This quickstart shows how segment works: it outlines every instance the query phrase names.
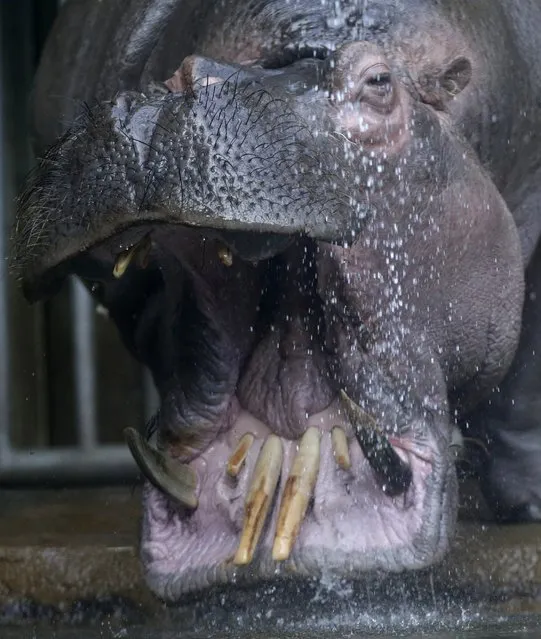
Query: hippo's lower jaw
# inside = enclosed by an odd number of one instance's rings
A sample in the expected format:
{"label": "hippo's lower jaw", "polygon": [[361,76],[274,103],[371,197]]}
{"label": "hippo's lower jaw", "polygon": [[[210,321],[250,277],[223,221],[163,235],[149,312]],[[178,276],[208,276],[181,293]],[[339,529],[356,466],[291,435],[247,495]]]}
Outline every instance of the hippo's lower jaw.
{"label": "hippo's lower jaw", "polygon": [[[395,447],[412,470],[412,481],[405,493],[392,497],[383,493],[382,486],[347,427],[347,464],[341,456],[330,428],[342,419],[333,419],[333,406],[308,420],[311,426],[299,442],[276,437],[276,447],[283,450],[283,461],[274,465],[268,453],[274,439],[270,429],[236,405],[233,409],[237,416],[232,428],[220,435],[210,447],[192,463],[199,481],[197,508],[190,513],[153,486],[147,483],[144,493],[144,512],[141,554],[148,586],[164,601],[174,602],[185,594],[221,584],[246,584],[292,578],[315,578],[332,575],[341,579],[360,579],[368,571],[381,570],[394,572],[425,567],[440,558],[445,551],[453,523],[454,479],[451,468],[446,476],[439,476],[432,459],[423,459],[414,452],[406,451],[407,441],[395,442]],[[239,442],[246,441],[246,432],[254,437],[242,468],[234,479],[228,471],[228,464]],[[310,451],[300,465],[297,460],[303,445]],[[320,445],[305,446],[308,439]],[[256,533],[261,526],[262,532],[258,542]]]}
{"label": "hippo's lower jaw", "polygon": [[[454,528],[456,492],[454,467],[434,428],[413,411],[395,404],[401,387],[366,345],[366,363],[356,382],[350,382],[347,363],[358,358],[355,347],[334,334],[348,331],[356,324],[352,315],[344,328],[337,282],[330,291],[332,250],[319,243],[297,239],[280,255],[253,264],[245,262],[200,231],[178,226],[145,227],[146,268],[133,250],[119,255],[114,270],[102,247],[91,250],[86,257],[116,273],[116,282],[104,283],[104,301],[128,345],[150,366],[161,396],[161,408],[152,426],[149,445],[132,430],[127,436],[135,457],[150,482],[145,487],[141,554],[148,584],[159,597],[172,603],[185,594],[221,584],[334,575],[341,578],[358,578],[372,570],[397,571],[427,567],[443,555]],[[340,389],[344,388],[364,407],[365,413]]]}

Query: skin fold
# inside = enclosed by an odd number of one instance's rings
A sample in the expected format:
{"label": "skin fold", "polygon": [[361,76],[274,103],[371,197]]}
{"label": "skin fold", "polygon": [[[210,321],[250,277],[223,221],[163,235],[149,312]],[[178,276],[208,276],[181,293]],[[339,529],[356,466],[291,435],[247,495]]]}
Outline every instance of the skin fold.
{"label": "skin fold", "polygon": [[33,100],[34,145],[41,159],[20,197],[13,242],[13,267],[30,301],[53,295],[68,273],[78,274],[107,309],[129,351],[151,371],[162,402],[144,437],[129,432],[128,443],[146,477],[140,557],[153,592],[169,602],[218,584],[239,584],[331,574],[357,579],[375,571],[417,570],[437,562],[448,548],[456,522],[457,482],[452,451],[457,430],[484,440],[489,455],[482,472],[483,488],[497,518],[539,520],[541,509],[536,363],[539,213],[539,63],[541,10],[534,1],[345,0],[341,4],[275,0],[204,2],[174,0],[78,1],[66,3],[50,36],[37,75]]}

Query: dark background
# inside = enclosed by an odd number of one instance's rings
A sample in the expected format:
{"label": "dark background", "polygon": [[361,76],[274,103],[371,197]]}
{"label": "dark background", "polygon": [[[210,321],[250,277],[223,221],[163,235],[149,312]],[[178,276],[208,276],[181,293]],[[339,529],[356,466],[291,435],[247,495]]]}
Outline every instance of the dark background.
{"label": "dark background", "polygon": [[[29,449],[42,447],[74,445],[77,441],[74,390],[71,287],[66,286],[60,295],[47,303],[30,306],[25,301],[17,284],[7,272],[9,238],[15,207],[14,199],[34,161],[32,152],[29,110],[33,78],[41,51],[60,4],[57,0],[0,0],[0,44],[1,60],[0,113],[3,125],[0,131],[0,221],[3,233],[0,237],[0,254],[3,260],[0,275],[0,313],[6,324],[0,335],[0,420],[9,420],[11,441],[14,446]],[[127,425],[141,427],[148,416],[144,412],[143,371],[130,358],[121,344],[115,330],[106,318],[96,314],[96,358],[98,374],[97,408],[100,443],[122,442],[121,431]]]}

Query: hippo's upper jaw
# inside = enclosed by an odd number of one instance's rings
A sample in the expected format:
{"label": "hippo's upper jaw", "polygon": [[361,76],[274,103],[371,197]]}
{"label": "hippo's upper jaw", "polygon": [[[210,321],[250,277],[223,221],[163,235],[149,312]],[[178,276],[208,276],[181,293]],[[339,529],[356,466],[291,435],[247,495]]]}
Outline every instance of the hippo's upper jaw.
{"label": "hippo's upper jaw", "polygon": [[[298,60],[282,69],[222,65],[200,57],[188,58],[167,84],[149,94],[125,93],[93,110],[47,154],[22,197],[16,225],[15,258],[29,295],[39,298],[70,271],[84,277],[116,323],[128,348],[151,369],[161,400],[161,409],[150,425],[148,442],[129,430],[128,443],[147,479],[141,551],[147,578],[154,591],[167,600],[214,584],[328,573],[354,577],[370,569],[399,570],[425,567],[444,554],[456,518],[456,482],[450,449],[451,433],[448,399],[458,389],[462,400],[499,380],[512,358],[519,330],[522,295],[521,256],[513,221],[495,188],[441,113],[444,82],[425,82],[424,100],[375,45],[352,41],[320,59]],[[455,94],[469,82],[470,64],[462,58],[449,64],[443,76]]]}

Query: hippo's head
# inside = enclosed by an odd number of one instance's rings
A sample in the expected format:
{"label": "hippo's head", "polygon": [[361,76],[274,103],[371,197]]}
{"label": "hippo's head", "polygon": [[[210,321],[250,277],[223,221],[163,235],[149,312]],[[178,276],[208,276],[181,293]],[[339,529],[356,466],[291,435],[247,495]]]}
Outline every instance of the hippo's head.
{"label": "hippo's head", "polygon": [[[477,114],[476,98],[484,86],[483,63],[446,3],[276,0],[193,3],[133,0],[122,2],[69,4],[54,32],[38,78],[36,105],[42,143],[78,100],[95,100],[45,154],[21,198],[15,232],[15,263],[30,298],[44,297],[70,272],[83,278],[116,323],[129,350],[150,368],[162,402],[145,438],[128,430],[128,443],[146,479],[141,549],[148,583],[165,600],[218,584],[331,573],[358,578],[364,571],[418,569],[439,559],[448,546],[456,518],[456,480],[451,451],[454,412],[501,378],[512,357],[519,329],[522,287],[520,248],[511,216],[472,148],[465,140]],[[47,107],[49,97],[63,94],[71,98]]]}

